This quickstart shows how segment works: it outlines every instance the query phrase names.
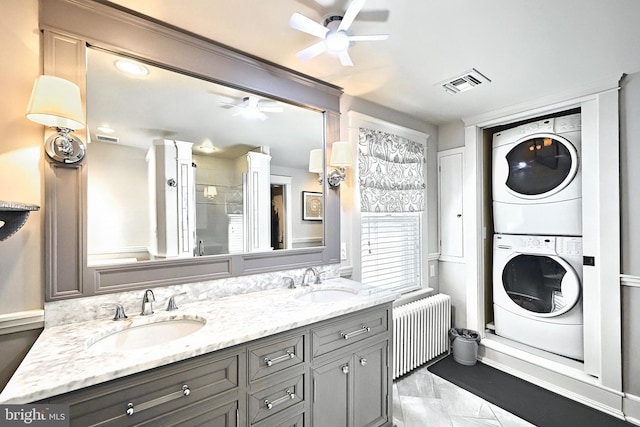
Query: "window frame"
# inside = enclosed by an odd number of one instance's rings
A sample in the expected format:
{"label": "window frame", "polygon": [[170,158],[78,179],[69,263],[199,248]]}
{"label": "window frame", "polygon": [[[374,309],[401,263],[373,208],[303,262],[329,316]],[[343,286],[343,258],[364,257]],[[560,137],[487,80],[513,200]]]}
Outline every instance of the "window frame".
{"label": "window frame", "polygon": [[[347,186],[341,189],[341,198],[346,197],[349,201],[350,208],[341,203],[341,242],[351,242],[351,262],[348,266],[343,256],[342,274],[351,276],[353,280],[362,281],[361,266],[361,225],[360,198],[358,182],[359,178],[358,163],[357,159],[358,151],[359,131],[360,127],[392,133],[422,144],[425,148],[425,154],[424,173],[426,186],[425,191],[425,209],[422,213],[422,260],[421,264],[422,270],[421,289],[417,292],[430,289],[429,282],[429,261],[430,257],[429,246],[429,195],[428,191],[430,183],[428,166],[430,153],[428,147],[429,134],[412,129],[353,111],[348,111],[349,122],[348,131],[353,152],[354,166]],[[411,291],[403,295],[411,294]]]}

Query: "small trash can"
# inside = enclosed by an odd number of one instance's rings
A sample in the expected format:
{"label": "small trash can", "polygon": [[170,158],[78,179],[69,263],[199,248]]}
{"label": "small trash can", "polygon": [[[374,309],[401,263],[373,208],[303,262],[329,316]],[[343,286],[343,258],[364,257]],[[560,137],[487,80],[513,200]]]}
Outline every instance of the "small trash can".
{"label": "small trash can", "polygon": [[478,345],[481,339],[479,333],[476,331],[460,328],[451,328],[449,331],[449,337],[452,345],[452,349],[454,360],[458,363],[469,366],[475,365],[477,360]]}

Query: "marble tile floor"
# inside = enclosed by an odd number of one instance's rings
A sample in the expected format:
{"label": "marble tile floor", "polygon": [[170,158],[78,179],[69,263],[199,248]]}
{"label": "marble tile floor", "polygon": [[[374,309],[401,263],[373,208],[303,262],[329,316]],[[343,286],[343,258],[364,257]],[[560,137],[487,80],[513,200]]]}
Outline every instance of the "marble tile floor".
{"label": "marble tile floor", "polygon": [[429,372],[426,367],[422,367],[394,381],[393,388],[393,420],[396,427],[482,427],[486,426],[513,427],[535,427],[535,426],[465,390]]}

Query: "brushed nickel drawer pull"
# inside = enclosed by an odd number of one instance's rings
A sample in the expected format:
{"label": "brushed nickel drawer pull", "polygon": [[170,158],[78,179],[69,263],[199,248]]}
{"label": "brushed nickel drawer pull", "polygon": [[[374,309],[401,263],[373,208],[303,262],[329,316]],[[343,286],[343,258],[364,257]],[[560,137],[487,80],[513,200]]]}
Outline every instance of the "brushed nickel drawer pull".
{"label": "brushed nickel drawer pull", "polygon": [[267,366],[271,366],[278,363],[282,362],[286,360],[295,358],[295,353],[291,351],[287,350],[285,355],[280,356],[274,359],[270,359],[269,357],[265,357],[264,360]]}
{"label": "brushed nickel drawer pull", "polygon": [[181,390],[171,393],[165,396],[160,397],[147,402],[144,402],[136,406],[131,402],[128,403],[127,408],[125,412],[127,416],[131,416],[135,413],[158,406],[176,398],[189,396],[191,392],[189,387],[186,384],[182,386]]}
{"label": "brushed nickel drawer pull", "polygon": [[342,338],[346,340],[361,334],[370,332],[371,328],[364,325],[360,328],[361,329],[352,332],[346,333],[342,332],[341,334]]}
{"label": "brushed nickel drawer pull", "polygon": [[286,390],[286,395],[273,401],[272,402],[267,399],[264,400],[265,405],[267,409],[271,410],[272,408],[289,400],[295,399],[296,395],[290,390]]}

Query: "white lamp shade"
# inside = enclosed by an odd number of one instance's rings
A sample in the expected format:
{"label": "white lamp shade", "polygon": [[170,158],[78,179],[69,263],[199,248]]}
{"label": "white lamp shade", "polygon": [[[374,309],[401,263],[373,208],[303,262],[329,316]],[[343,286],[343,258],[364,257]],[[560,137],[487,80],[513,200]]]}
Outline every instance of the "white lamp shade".
{"label": "white lamp shade", "polygon": [[330,165],[336,167],[345,167],[352,166],[352,156],[350,143],[346,141],[337,141],[332,144],[331,153]]}
{"label": "white lamp shade", "polygon": [[65,128],[74,130],[85,128],[84,116],[80,94],[80,90],[77,85],[64,79],[52,76],[42,75],[36,79],[27,110],[26,117],[30,120],[40,124],[52,127]]}
{"label": "white lamp shade", "polygon": [[310,151],[309,164],[309,172],[316,173],[324,173],[323,160],[323,149],[314,149]]}

